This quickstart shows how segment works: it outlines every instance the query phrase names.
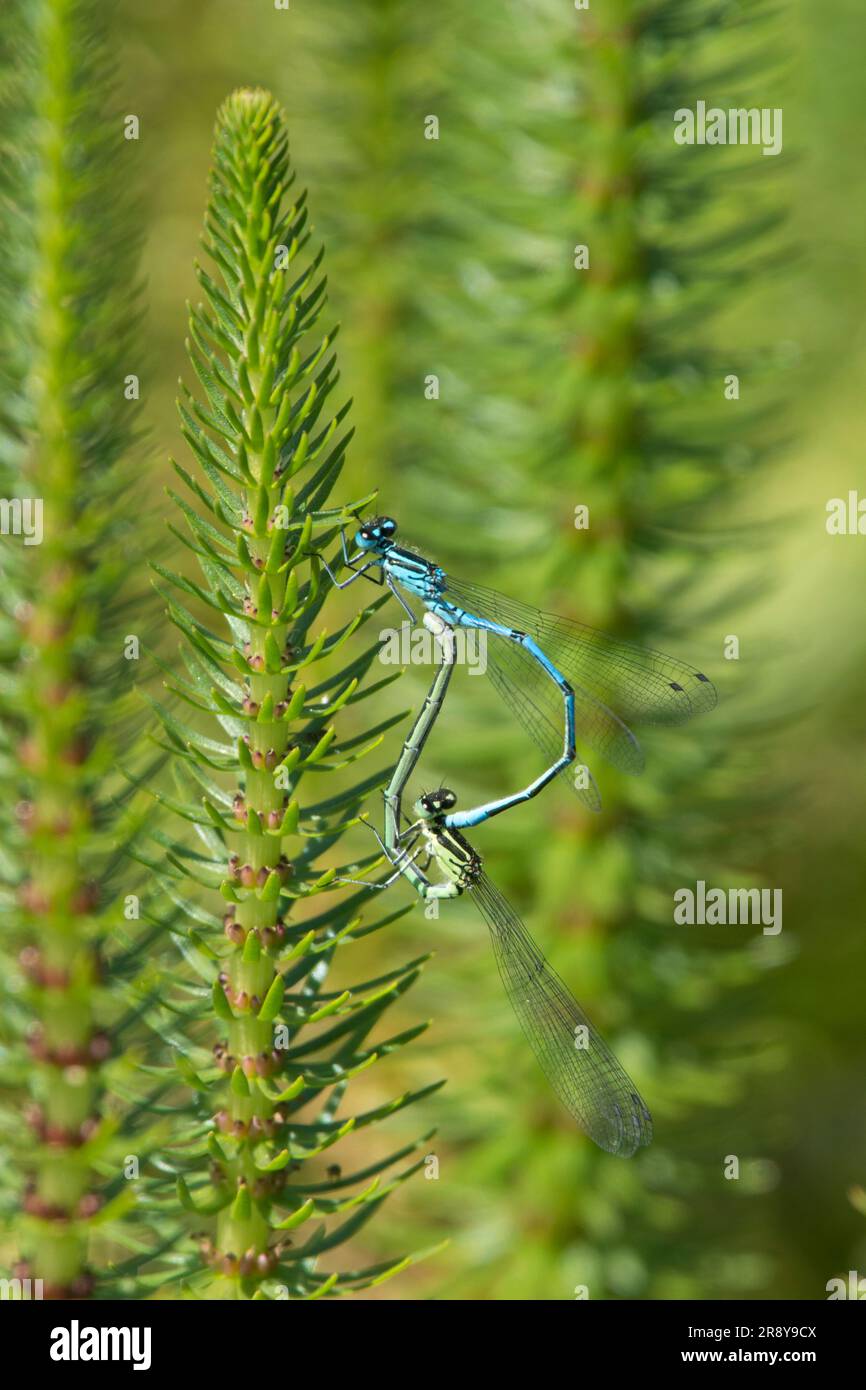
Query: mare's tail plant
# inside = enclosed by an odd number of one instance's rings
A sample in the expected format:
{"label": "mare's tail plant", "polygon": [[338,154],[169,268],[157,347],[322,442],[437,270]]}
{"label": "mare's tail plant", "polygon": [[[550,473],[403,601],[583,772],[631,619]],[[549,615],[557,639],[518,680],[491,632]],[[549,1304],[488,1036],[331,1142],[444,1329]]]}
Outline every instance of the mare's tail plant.
{"label": "mare's tail plant", "polygon": [[171,620],[182,632],[185,675],[175,673],[167,686],[189,713],[158,706],[167,747],[173,752],[181,795],[167,803],[198,832],[198,845],[166,839],[159,871],[171,903],[186,919],[173,933],[197,980],[182,980],[164,1015],[165,1039],[175,1050],[167,1069],[189,1086],[188,1125],[160,1166],[167,1178],[154,1184],[154,1204],[171,1215],[174,1184],[197,1229],[177,1264],[155,1279],[181,1279],[194,1295],[231,1298],[314,1297],[368,1285],[387,1276],[402,1262],[326,1273],[331,1252],[365,1224],[390,1188],[424,1162],[416,1156],[383,1187],[380,1177],[410,1154],[415,1144],[349,1173],[330,1161],[335,1142],[413,1101],[422,1092],[363,1107],[363,1080],[352,1085],[361,1108],[338,1114],[349,1079],[421,1031],[416,1027],[373,1046],[367,1039],[387,1004],[414,980],[417,961],[350,990],[327,987],[335,951],[384,925],[388,918],[358,930],[357,897],[317,906],[338,871],[325,863],[382,773],[355,782],[341,771],[377,746],[389,721],[359,729],[356,707],[388,681],[359,686],[377,653],[376,641],[358,653],[348,641],[381,600],[329,633],[319,624],[323,603],[338,604],[314,552],[332,543],[341,511],[324,505],[345,461],[347,405],[330,408],[337,377],[332,334],[319,327],[326,296],[320,254],[305,255],[310,238],[304,195],[295,188],[283,115],[267,92],[238,91],[219,112],[204,243],[213,268],[198,271],[206,302],[191,311],[188,350],[203,396],[184,392],[179,405],[183,432],[201,472],[175,465],[186,492],[172,495],[189,529],[180,536],[198,561],[204,584],[156,564]]}
{"label": "mare's tail plant", "polygon": [[132,761],[137,704],[131,690],[142,631],[124,574],[137,544],[130,451],[137,431],[132,375],[136,372],[136,250],[131,217],[118,190],[130,185],[129,156],[119,115],[112,118],[105,7],[96,0],[12,0],[0,22],[3,256],[0,271],[0,486],[4,494],[0,565],[0,635],[4,666],[0,689],[0,875],[2,915],[4,1213],[9,1219],[15,1276],[32,1280],[31,1296],[84,1297],[99,1285],[101,1247],[93,1240],[96,1226],[110,1236],[134,1189],[121,1170],[130,1141],[126,1108],[114,1100],[134,1010],[125,1013],[125,978],[135,964],[132,946],[116,942],[115,930],[135,916],[132,867],[122,851],[129,828],[129,784],[115,770],[120,748]]}

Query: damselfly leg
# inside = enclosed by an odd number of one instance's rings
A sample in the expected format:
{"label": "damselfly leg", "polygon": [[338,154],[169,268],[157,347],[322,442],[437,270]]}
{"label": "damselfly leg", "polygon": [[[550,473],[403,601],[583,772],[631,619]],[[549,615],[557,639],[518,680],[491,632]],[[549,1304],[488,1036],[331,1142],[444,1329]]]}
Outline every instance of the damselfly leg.
{"label": "damselfly leg", "polygon": [[417,844],[418,837],[417,832],[409,844],[395,853],[387,848],[378,833],[374,831],[379,842],[390,863],[394,866],[394,873],[382,882],[372,882],[368,880],[359,880],[348,877],[340,876],[336,878],[335,882],[379,890],[390,886],[405,874],[407,866],[416,862],[423,852],[425,844]]}

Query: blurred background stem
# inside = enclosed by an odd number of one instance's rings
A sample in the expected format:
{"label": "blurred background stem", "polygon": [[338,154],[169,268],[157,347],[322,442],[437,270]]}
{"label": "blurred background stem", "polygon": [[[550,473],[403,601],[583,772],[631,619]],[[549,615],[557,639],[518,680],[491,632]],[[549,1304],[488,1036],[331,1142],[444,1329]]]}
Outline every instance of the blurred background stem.
{"label": "blurred background stem", "polygon": [[4,1029],[8,1031],[4,1120],[11,1161],[17,1271],[41,1281],[44,1297],[84,1297],[95,1287],[90,1262],[93,1224],[128,1208],[134,1188],[120,1180],[116,1109],[109,1097],[112,1053],[134,1040],[114,1030],[123,1010],[125,977],[117,976],[112,999],[103,989],[107,937],[122,921],[124,899],[136,877],[122,861],[128,792],[115,767],[120,748],[133,766],[136,722],[130,692],[147,610],[126,607],[135,588],[126,575],[140,539],[129,456],[136,434],[139,373],[136,247],[131,212],[135,179],[119,116],[111,113],[110,26],[105,7],[88,0],[36,0],[9,6],[4,16],[4,184],[3,361],[0,403],[3,485],[7,496],[35,500],[41,519],[38,537],[3,536],[3,645],[8,659],[2,682],[3,867],[5,920]]}

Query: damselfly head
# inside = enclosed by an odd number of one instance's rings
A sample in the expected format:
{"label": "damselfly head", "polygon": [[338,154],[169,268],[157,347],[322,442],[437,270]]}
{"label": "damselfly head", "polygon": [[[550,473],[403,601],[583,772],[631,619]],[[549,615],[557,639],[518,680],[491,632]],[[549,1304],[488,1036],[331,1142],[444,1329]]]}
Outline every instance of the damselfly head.
{"label": "damselfly head", "polygon": [[375,550],[390,542],[393,538],[397,529],[397,523],[392,517],[380,516],[363,523],[354,538],[356,546],[362,550]]}
{"label": "damselfly head", "polygon": [[445,814],[453,808],[457,801],[456,795],[452,790],[445,788],[440,788],[423,795],[415,804],[414,810],[417,815],[424,819],[434,819]]}

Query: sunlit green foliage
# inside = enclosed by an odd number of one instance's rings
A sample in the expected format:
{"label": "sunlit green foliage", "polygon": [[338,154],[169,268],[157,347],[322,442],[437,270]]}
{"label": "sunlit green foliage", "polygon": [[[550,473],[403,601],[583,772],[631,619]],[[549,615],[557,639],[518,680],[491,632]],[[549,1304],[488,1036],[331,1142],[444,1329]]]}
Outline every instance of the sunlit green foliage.
{"label": "sunlit green foliage", "polygon": [[196,459],[196,473],[176,464],[183,491],[172,494],[189,531],[180,537],[197,560],[205,585],[155,563],[169,618],[183,635],[183,672],[172,670],[167,685],[175,705],[158,705],[165,746],[173,755],[179,795],[159,799],[195,829],[196,841],[158,836],[165,857],[152,863],[179,918],[172,929],[190,972],[166,984],[161,1023],[172,1054],[162,1072],[188,1085],[187,1117],[160,1165],[166,1177],[152,1188],[169,1230],[172,1194],[209,1232],[150,1284],[181,1280],[185,1289],[209,1297],[319,1297],[377,1284],[406,1262],[402,1259],[329,1273],[333,1251],[366,1225],[389,1191],[424,1163],[412,1144],[345,1174],[331,1161],[339,1141],[419,1099],[424,1088],[367,1108],[352,1107],[351,1079],[424,1031],[416,1026],[381,1040],[370,1037],[385,1010],[417,978],[419,959],[342,990],[330,985],[333,956],[389,923],[396,913],[387,902],[376,920],[359,927],[357,897],[328,901],[336,870],[326,863],[370,791],[382,784],[381,770],[356,780],[338,775],[376,749],[392,720],[369,713],[363,731],[337,732],[347,706],[357,707],[394,678],[365,682],[378,646],[358,633],[381,599],[331,632],[320,623],[332,590],[313,552],[331,544],[341,512],[324,505],[345,461],[347,404],[333,405],[337,377],[333,330],[322,325],[326,286],[320,272],[321,252],[311,253],[306,198],[296,185],[283,117],[270,95],[243,89],[228,99],[218,117],[205,238],[210,267],[198,269],[206,303],[191,310],[188,352],[202,392],[183,394],[179,404],[183,434]]}
{"label": "sunlit green foliage", "polygon": [[[424,1046],[396,1053],[351,1084],[362,1109],[445,1071],[451,1084],[424,1105],[423,1124],[441,1121],[439,1182],[408,1184],[332,1263],[363,1267],[452,1230],[450,1251],[387,1286],[386,1297],[441,1290],[467,1297],[567,1297],[583,1282],[594,1296],[740,1293],[823,1298],[828,1277],[862,1265],[862,1222],[841,1194],[862,1177],[862,776],[862,561],[856,540],[821,540],[824,500],[858,484],[863,360],[862,189],[854,131],[863,123],[860,0],[781,6],[763,27],[755,0],[535,4],[345,0],[319,7],[122,1],[123,109],[141,113],[147,188],[150,370],[146,405],[164,456],[175,446],[171,404],[182,355],[177,313],[192,289],[188,249],[197,231],[212,106],[233,84],[266,79],[283,98],[329,249],[332,301],[345,326],[340,363],[357,430],[340,499],[375,488],[406,534],[455,568],[537,602],[662,643],[709,668],[723,690],[721,707],[690,734],[652,741],[644,784],[604,779],[605,817],[590,825],[552,789],[538,805],[479,834],[486,861],[642,1085],[655,1110],[658,1140],[637,1166],[606,1161],[573,1136],[520,1046],[471,913],[443,912],[434,928],[419,911],[358,944],[369,979],[394,970],[396,935],[438,955],[400,1010],[398,1031],[422,1011],[435,1019]],[[8,0],[0,7],[0,385],[2,493],[29,492],[26,405],[34,241],[25,190],[39,147],[25,134],[33,71],[7,40],[24,14],[97,15],[106,5]],[[480,797],[536,765],[483,681],[458,676],[422,775]],[[5,1082],[6,1212],[15,1214],[34,1161],[47,1155],[20,1126],[23,1092],[51,1073],[28,1063],[19,1041],[44,1007],[15,960],[37,929],[6,891],[4,901]],[[799,68],[784,93],[786,154],[777,161],[673,146],[671,111],[698,98],[777,105],[775,61],[791,42]],[[205,1080],[197,1114],[199,1148],[226,1078],[212,1070],[212,1041],[226,1037],[187,989],[203,959],[163,983],[150,894],[142,896],[151,970],[119,986],[134,1018],[155,991],[191,1019],[155,1009],[152,1019]],[[744,932],[675,931],[668,918],[672,889],[698,877],[745,880],[785,884],[786,929],[776,942]],[[811,433],[762,483],[750,414],[763,389],[754,350],[776,336],[803,346],[798,414]],[[151,1213],[174,1257],[150,1282],[172,1297],[168,1275],[204,1269],[184,1230],[215,1230],[220,1217],[178,1216],[177,1170],[197,1200],[208,1195],[200,1152],[165,1149]],[[6,814],[29,795],[16,743],[34,710],[21,710],[16,623],[3,633]],[[156,1077],[115,1072],[114,1085],[168,1129],[187,1086],[162,1055]],[[795,219],[808,254],[794,265],[751,213],[776,215],[781,172],[796,180]],[[748,717],[778,724],[806,689],[821,696],[808,728],[789,733],[774,759],[746,740]],[[0,537],[9,595],[44,584],[39,548]],[[346,1169],[378,1163],[386,1135],[376,1124],[334,1149]],[[157,1240],[125,1222],[127,1294],[147,1291],[140,1272]],[[214,888],[177,883],[171,889],[205,915],[200,934],[221,955]],[[26,877],[32,850],[16,825],[2,825],[6,890]],[[91,206],[100,240],[131,172],[128,162]],[[24,1231],[37,1253],[52,1242],[55,1225],[15,1219],[5,1261]],[[761,796],[771,795],[781,848],[751,829]],[[782,537],[783,553],[739,591],[748,557]],[[169,901],[159,919],[189,953],[187,909]],[[170,715],[213,737],[213,712],[180,705]],[[135,371],[110,328],[109,380]],[[723,1181],[719,1159],[733,1147],[745,1157],[739,1183]],[[721,636],[743,634],[742,663],[721,663]],[[364,704],[343,709],[341,729],[365,736]],[[133,259],[125,254],[99,266],[131,287]],[[89,1002],[109,1026],[120,1004],[102,988]],[[418,1109],[392,1121],[400,1145],[411,1143]],[[377,721],[396,708],[410,677],[378,700]],[[740,372],[742,401],[724,402],[719,379]],[[120,1146],[147,1164],[148,1143],[137,1132]],[[410,898],[401,884],[378,910],[397,913]],[[781,774],[808,789],[799,799],[777,794]],[[590,505],[590,530],[573,531],[574,505]],[[572,268],[577,244],[590,245],[590,273]],[[332,973],[353,969],[356,952],[339,951]],[[424,138],[428,114],[439,115],[439,141]],[[96,1159],[117,1187],[117,1156]],[[439,375],[439,400],[424,397],[428,374]],[[791,270],[789,289],[776,295],[772,277]],[[92,1234],[77,1226],[75,1264]],[[762,626],[743,600],[761,598]],[[735,531],[738,506],[755,529]],[[296,905],[314,918],[323,898]],[[138,887],[128,862],[122,889]]]}

